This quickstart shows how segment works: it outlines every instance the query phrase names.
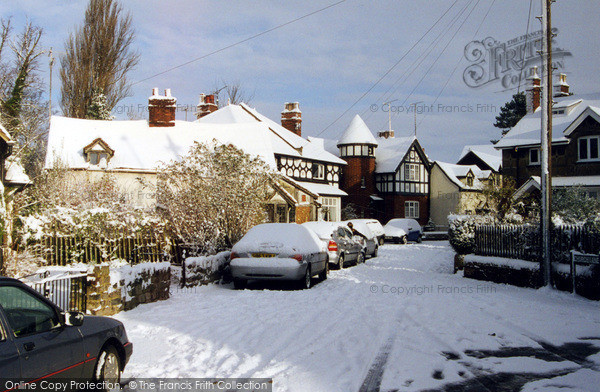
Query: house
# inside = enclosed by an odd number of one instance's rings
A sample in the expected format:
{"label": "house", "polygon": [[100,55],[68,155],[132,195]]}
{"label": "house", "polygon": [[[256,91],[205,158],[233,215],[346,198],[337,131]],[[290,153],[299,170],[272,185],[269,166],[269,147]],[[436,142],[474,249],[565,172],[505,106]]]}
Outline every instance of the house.
{"label": "house", "polygon": [[[600,93],[585,95],[574,95],[570,93],[565,74],[561,74],[554,88],[552,115],[551,172],[553,182],[571,186],[577,184],[593,188],[597,182],[600,175]],[[541,110],[539,110],[540,96],[540,79],[535,66],[529,79],[530,87],[527,93],[528,112],[494,147],[502,151],[502,174],[515,180],[517,187],[521,187],[533,177],[540,177]]]}
{"label": "house", "polygon": [[456,164],[461,165],[475,165],[482,170],[490,170],[498,175],[502,169],[502,152],[496,149],[493,144],[487,144],[485,145],[468,145],[464,147]]}
{"label": "house", "polygon": [[326,146],[330,152],[338,154],[347,164],[342,173],[341,189],[348,193],[343,206],[351,205],[361,217],[373,217],[384,223],[393,218],[414,218],[424,225],[429,221],[429,175],[431,164],[428,158],[416,137],[394,137],[394,131],[380,132],[376,138],[358,114],[356,115],[337,141],[326,141]]}
{"label": "house", "polygon": [[438,228],[448,228],[448,214],[474,214],[487,208],[487,202],[483,191],[486,183],[499,184],[499,177],[491,170],[482,170],[476,165],[461,165],[435,161],[431,170],[430,216],[431,222]]}
{"label": "house", "polygon": [[[317,219],[321,216],[339,216],[340,197],[346,194],[337,186],[343,161],[320,148],[319,144],[311,142],[270,120],[246,106],[230,105],[217,111],[213,96],[202,96],[198,108],[199,121],[192,122],[175,120],[176,100],[167,89],[161,96],[156,87],[149,98],[149,120],[129,121],[110,121],[78,119],[55,116],[51,118],[45,168],[51,170],[57,160],[69,168],[74,178],[85,179],[99,178],[107,172],[114,176],[122,190],[133,203],[142,206],[152,206],[156,202],[153,189],[156,184],[157,170],[161,164],[180,159],[187,153],[194,142],[213,142],[234,145],[249,154],[260,158],[273,169],[283,174],[281,180],[273,184],[273,196],[267,201],[269,220],[277,222],[300,222]],[[297,124],[302,119],[294,117]]]}

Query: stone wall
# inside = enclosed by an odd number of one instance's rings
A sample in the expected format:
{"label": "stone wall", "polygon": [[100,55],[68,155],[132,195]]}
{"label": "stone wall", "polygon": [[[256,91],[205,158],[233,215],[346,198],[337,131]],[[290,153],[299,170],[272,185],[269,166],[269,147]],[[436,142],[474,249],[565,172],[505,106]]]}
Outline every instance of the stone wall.
{"label": "stone wall", "polygon": [[130,310],[141,304],[168,299],[171,279],[170,270],[168,263],[146,263],[135,265],[113,265],[105,264],[94,266],[88,277],[87,306],[88,313],[95,315],[112,315],[124,310]]}

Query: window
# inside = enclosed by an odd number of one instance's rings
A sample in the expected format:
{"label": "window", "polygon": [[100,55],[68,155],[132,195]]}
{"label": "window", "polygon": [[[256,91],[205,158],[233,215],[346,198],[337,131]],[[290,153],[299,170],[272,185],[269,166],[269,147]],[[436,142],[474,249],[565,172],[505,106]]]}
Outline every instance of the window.
{"label": "window", "polygon": [[536,148],[533,148],[529,150],[529,164],[532,165],[539,165],[540,163],[540,150]]}
{"label": "window", "polygon": [[363,147],[362,145],[362,154],[360,155],[367,156],[368,154],[368,146],[364,145]]}
{"label": "window", "polygon": [[320,179],[320,180],[324,179],[325,175],[325,168],[323,164],[313,163],[311,173],[312,171],[312,178],[315,179]]}
{"label": "window", "polygon": [[369,156],[373,156],[374,154],[374,148],[373,146],[369,146],[368,149],[368,154]]}
{"label": "window", "polygon": [[474,180],[473,176],[468,175],[470,176],[467,177],[467,186],[472,187],[474,182]]}
{"label": "window", "polygon": [[320,201],[321,201],[322,205],[322,216],[323,220],[330,221],[337,221],[341,220],[340,198],[328,197],[322,197]]}
{"label": "window", "polygon": [[365,189],[366,187],[366,180],[364,176],[362,177],[361,178],[361,189]]}
{"label": "window", "polygon": [[588,136],[579,138],[579,161],[596,161],[600,159],[599,152],[600,136]]}
{"label": "window", "polygon": [[21,288],[13,286],[0,287],[0,304],[3,308],[8,320],[8,322],[16,337],[49,331],[59,325],[58,315],[54,309],[39,298]]}
{"label": "window", "polygon": [[381,175],[377,175],[376,178],[376,188],[381,192],[385,193],[394,192],[394,175],[392,174],[383,174]]}
{"label": "window", "polygon": [[405,180],[408,181],[418,181],[419,179],[419,166],[418,164],[406,163],[405,166]]}
{"label": "window", "polygon": [[105,168],[108,163],[110,159],[114,154],[114,150],[111,149],[106,142],[105,142],[100,138],[98,138],[88,145],[84,147],[83,151],[86,159],[90,164],[96,166],[98,165]]}
{"label": "window", "polygon": [[419,219],[419,202],[415,201],[406,201],[405,204],[405,218]]}

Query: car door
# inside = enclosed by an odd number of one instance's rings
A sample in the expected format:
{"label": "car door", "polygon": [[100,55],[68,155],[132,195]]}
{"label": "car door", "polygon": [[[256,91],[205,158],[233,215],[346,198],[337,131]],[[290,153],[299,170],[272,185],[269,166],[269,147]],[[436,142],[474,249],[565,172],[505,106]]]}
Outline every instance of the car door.
{"label": "car door", "polygon": [[362,251],[362,246],[358,240],[358,236],[354,236],[351,230],[347,228],[343,228],[345,235],[347,239],[347,243],[348,251],[351,255],[351,260],[355,260],[358,258],[358,254]]}
{"label": "car door", "polygon": [[11,378],[20,379],[21,375],[20,370],[19,353],[13,341],[7,331],[5,320],[1,311],[0,312],[0,379],[4,379]]}
{"label": "car door", "polygon": [[82,335],[78,328],[66,326],[61,323],[58,309],[36,292],[24,286],[9,284],[0,286],[0,304],[7,322],[7,332],[11,334],[15,346],[19,353],[19,360],[21,367],[21,375],[22,379],[57,378],[80,378],[83,374],[83,365],[85,361]]}

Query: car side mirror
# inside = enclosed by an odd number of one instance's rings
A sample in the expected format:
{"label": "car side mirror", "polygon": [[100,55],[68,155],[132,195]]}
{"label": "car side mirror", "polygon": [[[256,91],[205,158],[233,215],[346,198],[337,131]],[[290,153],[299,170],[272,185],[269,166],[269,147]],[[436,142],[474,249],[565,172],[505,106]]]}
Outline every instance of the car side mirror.
{"label": "car side mirror", "polygon": [[84,321],[84,315],[82,312],[76,311],[70,311],[68,312],[64,312],[63,314],[65,322],[65,325],[69,326],[73,326],[77,327],[82,325]]}

